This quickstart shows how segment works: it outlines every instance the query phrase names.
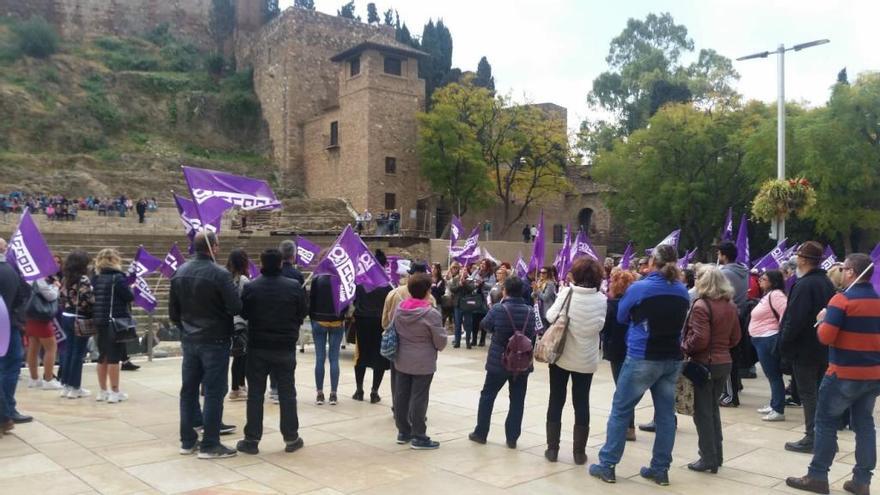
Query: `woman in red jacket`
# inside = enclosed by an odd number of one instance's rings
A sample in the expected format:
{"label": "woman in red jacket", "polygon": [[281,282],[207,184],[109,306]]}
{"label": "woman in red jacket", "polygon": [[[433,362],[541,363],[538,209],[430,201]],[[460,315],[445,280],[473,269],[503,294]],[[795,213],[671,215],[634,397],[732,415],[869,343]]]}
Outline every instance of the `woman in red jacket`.
{"label": "woman in red jacket", "polygon": [[723,391],[732,366],[730,349],[737,345],[741,336],[736,306],[732,302],[734,291],[727,279],[717,267],[707,265],[698,274],[696,285],[697,298],[692,307],[682,338],[682,351],[690,360],[708,367],[710,378],[701,384],[694,384],[694,422],[697,430],[700,459],[687,465],[692,471],[717,473],[718,468],[723,462],[721,425],[718,398]]}

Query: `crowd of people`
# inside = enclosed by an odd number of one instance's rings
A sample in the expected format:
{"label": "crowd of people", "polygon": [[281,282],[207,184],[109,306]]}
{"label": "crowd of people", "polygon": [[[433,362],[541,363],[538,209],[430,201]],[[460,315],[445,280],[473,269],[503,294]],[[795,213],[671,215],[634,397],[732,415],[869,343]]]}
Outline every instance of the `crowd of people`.
{"label": "crowd of people", "polygon": [[367,208],[355,217],[355,229],[359,235],[365,233],[371,233],[377,235],[395,235],[400,233],[401,217],[399,210],[393,209],[380,213],[375,217]]}
{"label": "crowd of people", "polygon": [[6,214],[13,213],[22,213],[26,208],[33,214],[44,214],[48,220],[67,221],[75,221],[80,210],[95,211],[102,216],[109,216],[118,215],[123,217],[128,214],[137,213],[140,223],[144,223],[146,213],[158,211],[158,203],[155,197],[147,198],[141,198],[136,201],[124,195],[116,197],[90,195],[74,197],[68,197],[64,195],[30,194],[16,191],[0,196],[0,213]]}
{"label": "crowd of people", "polygon": [[[563,278],[549,265],[520,278],[508,264],[485,260],[464,266],[453,261],[444,274],[440,263],[411,262],[398,287],[357,288],[353,304],[341,310],[334,305],[334,288],[327,274],[305,280],[294,264],[296,248],[290,240],[260,254],[260,277],[248,279],[249,255],[239,248],[229,252],[225,269],[219,265],[220,245],[214,233],[199,233],[194,240],[195,255],[171,278],[169,320],[180,329],[183,353],[180,410],[181,453],[216,458],[259,453],[266,395],[280,406],[280,426],[287,453],[301,449],[294,374],[300,327],[308,316],[315,345],[315,404],[336,405],[340,400],[340,349],[348,332],[355,345],[353,400],[377,403],[384,375],[390,370],[396,442],[421,451],[440,447],[427,433],[427,409],[439,351],[446,349],[451,322],[452,348],[489,346],[472,442],[486,444],[496,396],[507,384],[510,402],[504,427],[507,447],[515,450],[520,435],[529,375],[536,371],[533,355],[546,364],[550,387],[546,415],[546,461],[558,462],[565,403],[569,392],[574,411],[571,443],[576,464],[587,464],[591,384],[602,358],[609,362],[615,387],[604,443],[588,474],[613,484],[627,442],[636,440],[634,409],[648,390],[654,405],[653,421],[639,427],[655,434],[651,462],[639,472],[645,478],[667,486],[677,425],[676,411],[692,415],[698,436],[697,458],[686,467],[696,472],[717,473],[724,463],[722,407],[739,407],[738,393],[759,362],[770,390],[770,403],[757,410],[764,421],[786,421],[786,407],[802,405],[805,429],[802,439],[785,444],[785,450],[814,454],[806,476],[787,479],[789,487],[828,494],[828,471],[836,452],[836,431],[849,426],[856,434],[855,469],[845,488],[855,494],[867,494],[876,455],[873,410],[880,387],[880,300],[872,285],[873,265],[869,256],[856,253],[828,271],[819,267],[824,247],[807,241],[781,269],[755,273],[737,262],[737,247],[731,242],[720,243],[718,262],[679,269],[676,248],[663,244],[628,268],[582,256],[574,261]],[[81,386],[84,320],[92,320],[100,351],[98,400],[115,403],[127,398],[119,389],[119,365],[123,353],[106,326],[110,315],[130,315],[131,292],[123,280],[118,252],[102,250],[91,264],[87,254],[73,251],[65,261],[63,272],[27,287],[0,256],[0,292],[9,308],[22,308],[32,292],[47,301],[59,300],[63,308],[62,328],[71,339],[57,379],[51,369],[54,350],[48,324],[31,314],[24,316],[31,384],[38,381],[36,356],[43,350],[43,380],[73,399],[89,395]],[[235,450],[221,444],[220,435],[236,429],[222,422],[224,399],[247,400],[247,424]],[[23,419],[10,393],[8,356],[0,359],[4,430]],[[369,396],[364,384],[368,367],[373,372]],[[376,262],[387,265],[386,255],[377,249]],[[329,390],[325,396],[326,367],[329,361]],[[784,375],[792,376],[787,390]]]}

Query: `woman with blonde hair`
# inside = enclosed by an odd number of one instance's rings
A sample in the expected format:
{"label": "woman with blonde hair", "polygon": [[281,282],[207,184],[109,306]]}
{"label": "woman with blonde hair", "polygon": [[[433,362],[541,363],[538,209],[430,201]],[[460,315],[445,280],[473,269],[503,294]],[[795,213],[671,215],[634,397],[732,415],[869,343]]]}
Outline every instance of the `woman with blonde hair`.
{"label": "woman with blonde hair", "polygon": [[689,470],[716,473],[723,460],[719,398],[722,393],[732,368],[730,349],[739,343],[741,335],[737,309],[733,302],[734,288],[717,266],[704,266],[698,274],[695,286],[697,298],[693,304],[686,323],[681,346],[682,350],[689,360],[708,369],[708,378],[702,383],[694,382],[694,422],[697,430],[700,460],[687,465]]}
{"label": "woman with blonde hair", "polygon": [[[122,260],[116,249],[103,249],[97,255],[94,263],[95,275],[92,281],[94,297],[93,316],[97,330],[97,342],[99,354],[97,369],[100,391],[96,397],[97,402],[117,403],[125,400],[129,397],[119,390],[120,363],[124,350],[124,343],[118,343],[109,322],[110,314],[114,317],[131,317],[130,305],[134,298],[133,294],[126,280],[126,276],[122,269]],[[111,385],[108,391],[108,377]]]}

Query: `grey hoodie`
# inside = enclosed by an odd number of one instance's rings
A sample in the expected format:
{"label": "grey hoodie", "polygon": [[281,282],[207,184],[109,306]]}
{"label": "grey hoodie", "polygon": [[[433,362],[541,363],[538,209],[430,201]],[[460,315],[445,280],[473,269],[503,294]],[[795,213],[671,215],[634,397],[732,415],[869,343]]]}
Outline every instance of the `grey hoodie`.
{"label": "grey hoodie", "polygon": [[737,263],[731,263],[722,266],[720,269],[725,276],[732,285],[734,290],[734,303],[740,311],[747,302],[747,295],[749,284],[749,273],[748,268],[741,264]]}
{"label": "grey hoodie", "polygon": [[394,362],[394,366],[397,371],[412,375],[429,375],[435,372],[438,352],[446,347],[447,341],[446,329],[442,326],[440,313],[432,307],[421,307],[413,309],[398,309],[394,317],[393,322],[399,338],[399,345],[397,355]]}

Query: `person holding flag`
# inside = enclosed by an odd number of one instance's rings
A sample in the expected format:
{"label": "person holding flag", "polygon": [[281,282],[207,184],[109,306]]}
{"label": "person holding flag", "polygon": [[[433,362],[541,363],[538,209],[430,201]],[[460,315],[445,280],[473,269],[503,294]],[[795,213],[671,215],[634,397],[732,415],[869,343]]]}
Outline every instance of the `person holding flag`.
{"label": "person holding flag", "polygon": [[15,399],[15,394],[22,367],[22,323],[18,317],[32,291],[13,265],[7,259],[7,242],[0,237],[0,300],[6,313],[8,324],[5,347],[0,336],[0,435],[14,428],[15,424],[27,423],[32,421],[33,417],[22,414],[18,411]]}
{"label": "person holding flag", "polygon": [[114,331],[109,325],[110,315],[116,318],[131,318],[131,304],[134,300],[134,295],[127,281],[126,275],[122,270],[122,260],[116,249],[103,249],[97,255],[94,262],[95,275],[92,280],[94,295],[93,317],[97,331],[96,339],[99,353],[97,371],[100,390],[96,397],[97,402],[117,403],[128,399],[128,395],[120,391],[120,363],[123,359],[124,343],[117,343]]}

